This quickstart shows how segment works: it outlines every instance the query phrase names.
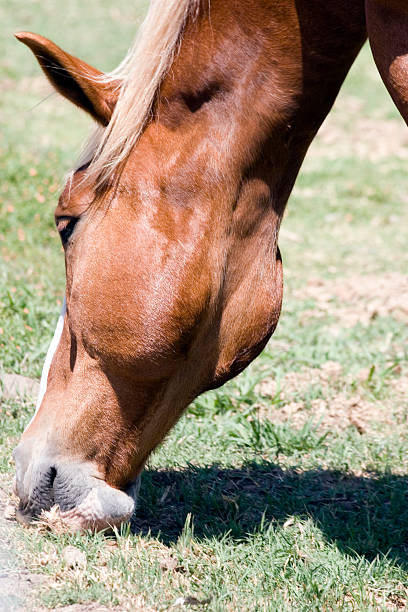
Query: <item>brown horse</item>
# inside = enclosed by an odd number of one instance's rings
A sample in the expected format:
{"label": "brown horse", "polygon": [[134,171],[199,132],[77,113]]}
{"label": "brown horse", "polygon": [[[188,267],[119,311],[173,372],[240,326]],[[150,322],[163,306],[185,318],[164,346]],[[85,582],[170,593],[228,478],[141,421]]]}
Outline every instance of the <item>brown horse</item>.
{"label": "brown horse", "polygon": [[32,50],[55,89],[91,115],[100,124],[79,167],[71,176],[54,213],[66,255],[66,304],[45,364],[37,411],[15,451],[20,520],[29,520],[57,503],[63,520],[72,528],[101,528],[128,519],[134,508],[140,474],[148,457],[196,395],[218,386],[243,370],[262,350],[277,325],[282,299],[282,268],[278,246],[278,231],[284,208],[307,149],[333,103],[346,74],[368,35],[379,71],[402,115],[408,120],[408,6],[401,0],[153,0],[143,27],[127,58],[112,75],[104,75],[40,36],[23,32],[16,36]]}

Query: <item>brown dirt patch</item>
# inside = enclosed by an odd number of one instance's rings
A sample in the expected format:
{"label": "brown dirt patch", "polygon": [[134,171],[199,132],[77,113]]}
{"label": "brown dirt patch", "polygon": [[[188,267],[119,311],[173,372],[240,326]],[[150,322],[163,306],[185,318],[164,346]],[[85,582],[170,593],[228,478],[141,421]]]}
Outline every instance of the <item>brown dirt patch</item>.
{"label": "brown dirt patch", "polygon": [[356,157],[374,162],[391,157],[402,159],[408,159],[408,131],[402,120],[394,119],[385,119],[377,117],[364,117],[364,104],[362,100],[352,96],[348,96],[342,99],[341,107],[338,112],[336,108],[321,127],[313,145],[313,153],[315,158],[336,159],[343,157]]}
{"label": "brown dirt patch", "polygon": [[15,374],[0,373],[0,398],[5,399],[10,399],[22,397],[35,398],[37,397],[39,390],[39,383],[37,380]]}
{"label": "brown dirt patch", "polygon": [[[338,362],[328,361],[319,368],[310,368],[304,367],[300,371],[287,373],[281,380],[266,379],[258,385],[257,390],[264,398],[275,397],[279,393],[280,400],[285,402],[271,414],[271,408],[263,407],[260,412],[262,416],[270,418],[276,422],[290,421],[295,427],[301,427],[308,421],[312,419],[323,429],[342,430],[352,425],[356,427],[360,433],[364,433],[369,427],[371,422],[385,416],[374,404],[368,401],[358,394],[350,395],[342,389],[350,384],[348,379],[343,376],[342,366]],[[328,396],[309,400],[303,398],[313,386],[320,386]]]}
{"label": "brown dirt patch", "polygon": [[[119,607],[109,608],[109,607],[96,603],[92,603],[90,604],[75,604],[63,607],[56,608],[60,612],[109,612],[122,611],[127,608]],[[134,607],[134,610],[143,610],[143,608]]]}
{"label": "brown dirt patch", "polygon": [[306,311],[302,315],[303,320],[330,315],[340,319],[343,326],[351,327],[359,323],[367,325],[375,318],[379,316],[391,316],[403,322],[408,322],[408,275],[397,273],[391,273],[381,276],[351,276],[346,278],[330,279],[315,278],[310,280],[306,286],[293,292],[293,297],[300,299],[312,299],[315,303],[314,308]]}
{"label": "brown dirt patch", "polygon": [[9,499],[8,489],[10,488],[8,483],[3,479],[0,483],[0,596],[0,610],[8,611],[23,611],[35,609],[32,604],[33,597],[35,596],[36,592],[46,579],[43,575],[32,573],[21,565],[18,558],[15,553],[17,541],[15,531],[16,527],[5,518],[5,512]]}
{"label": "brown dirt patch", "polygon": [[[364,386],[368,379],[370,372],[369,368],[363,368],[353,375],[344,375],[341,364],[329,360],[319,368],[303,368],[299,371],[287,373],[281,380],[265,379],[257,385],[256,391],[264,398],[259,409],[260,417],[280,423],[289,421],[296,427],[300,428],[311,419],[323,430],[338,431],[353,425],[361,434],[381,426],[392,427],[405,422],[408,408],[408,375],[399,371],[397,377],[393,377],[387,382],[389,391],[384,400],[374,400],[366,398],[367,390]],[[323,397],[309,399],[310,391],[318,387]],[[278,396],[281,403],[278,407],[268,405],[268,400]],[[359,392],[355,391],[356,384],[360,387]]]}
{"label": "brown dirt patch", "polygon": [[308,421],[313,420],[320,429],[334,431],[343,430],[353,425],[361,434],[367,432],[374,420],[378,423],[379,419],[379,411],[375,409],[375,405],[365,400],[358,394],[349,397],[345,394],[338,394],[327,400],[322,398],[311,400],[309,405],[304,402],[290,402],[282,406],[273,416],[274,421],[282,422],[289,421],[296,427],[300,428]]}

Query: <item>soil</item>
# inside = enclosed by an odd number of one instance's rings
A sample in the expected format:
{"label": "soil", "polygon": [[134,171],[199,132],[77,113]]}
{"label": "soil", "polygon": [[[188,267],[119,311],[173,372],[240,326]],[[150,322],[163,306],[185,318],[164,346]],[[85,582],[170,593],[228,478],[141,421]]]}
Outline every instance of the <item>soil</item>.
{"label": "soil", "polygon": [[5,518],[5,511],[9,501],[9,497],[7,484],[3,482],[0,485],[0,601],[0,611],[5,612],[24,611],[33,610],[32,600],[37,590],[45,580],[45,576],[32,573],[22,566],[15,552],[16,546],[16,526],[9,520]]}
{"label": "soil", "polygon": [[11,399],[17,397],[23,397],[36,398],[39,391],[39,381],[23,376],[15,374],[0,373],[0,397],[4,399]]}
{"label": "soil", "polygon": [[[341,106],[336,116],[336,107],[323,124],[312,146],[314,158],[336,159],[341,158],[354,157],[375,162],[391,157],[402,159],[408,159],[408,133],[401,119],[393,119],[377,117],[364,117],[364,102],[353,96],[346,96],[342,99]],[[350,121],[353,125],[352,134],[350,134]]]}
{"label": "soil", "polygon": [[[361,434],[376,428],[385,426],[396,427],[400,417],[403,422],[407,411],[408,383],[408,373],[397,368],[394,372],[395,377],[390,379],[386,399],[372,401],[366,397],[367,393],[366,384],[370,375],[370,368],[363,368],[353,375],[344,373],[340,362],[328,361],[319,368],[304,367],[299,371],[289,372],[279,381],[267,378],[257,385],[257,390],[266,400],[276,398],[278,393],[280,401],[278,405],[261,405],[259,412],[260,418],[267,418],[277,423],[289,422],[299,428],[312,419],[321,430],[340,431],[353,425]],[[308,400],[304,399],[314,386],[320,388],[324,397]],[[358,391],[350,393],[349,389],[357,386]]]}
{"label": "soil", "polygon": [[292,297],[303,300],[308,299],[314,300],[314,308],[303,313],[304,321],[309,318],[330,315],[339,319],[343,327],[352,327],[359,323],[367,325],[375,318],[381,316],[391,316],[403,322],[408,322],[408,275],[397,273],[391,273],[380,276],[353,276],[335,279],[311,279],[306,286],[294,291]]}

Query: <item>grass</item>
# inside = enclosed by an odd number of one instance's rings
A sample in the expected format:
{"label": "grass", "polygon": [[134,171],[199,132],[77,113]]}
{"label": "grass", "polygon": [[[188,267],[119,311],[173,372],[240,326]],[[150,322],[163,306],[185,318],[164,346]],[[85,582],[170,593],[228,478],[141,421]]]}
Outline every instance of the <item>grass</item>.
{"label": "grass", "polygon": [[[338,102],[311,149],[288,206],[280,241],[286,278],[285,300],[279,328],[261,357],[236,380],[197,399],[151,459],[142,479],[141,500],[132,533],[126,527],[114,536],[103,534],[67,535],[9,526],[20,564],[47,577],[33,606],[55,607],[95,601],[121,609],[296,610],[376,610],[408,608],[407,421],[408,344],[406,278],[408,260],[407,151],[405,129],[376,73],[368,49],[364,49],[348,78]],[[64,174],[74,159],[89,127],[86,118],[55,95],[36,105],[51,92],[29,53],[10,38],[1,40],[0,79],[2,83],[0,153],[0,368],[38,378],[63,295],[63,257],[51,214]],[[109,70],[124,54],[146,3],[106,2],[18,2],[0,4],[0,18],[7,32],[27,28],[43,33],[96,66]],[[34,408],[28,400],[3,400],[0,416],[0,469],[3,486],[9,490],[13,469],[10,453]],[[70,544],[86,553],[86,567],[68,567],[62,551]]]}

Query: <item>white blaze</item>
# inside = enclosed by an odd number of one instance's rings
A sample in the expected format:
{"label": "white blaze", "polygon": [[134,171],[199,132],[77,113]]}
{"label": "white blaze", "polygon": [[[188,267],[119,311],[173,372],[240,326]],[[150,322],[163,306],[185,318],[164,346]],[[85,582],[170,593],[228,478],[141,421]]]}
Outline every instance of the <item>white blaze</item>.
{"label": "white blaze", "polygon": [[42,372],[40,383],[40,387],[36,405],[35,413],[26,428],[28,428],[33,420],[39,409],[45,394],[47,387],[48,376],[51,364],[55,353],[58,347],[62,333],[64,321],[64,317],[66,312],[66,302],[65,297],[63,303],[54,334],[50,345],[48,349]]}

